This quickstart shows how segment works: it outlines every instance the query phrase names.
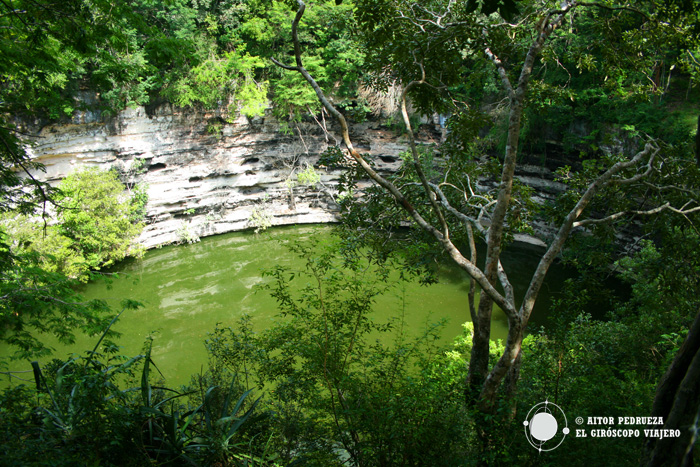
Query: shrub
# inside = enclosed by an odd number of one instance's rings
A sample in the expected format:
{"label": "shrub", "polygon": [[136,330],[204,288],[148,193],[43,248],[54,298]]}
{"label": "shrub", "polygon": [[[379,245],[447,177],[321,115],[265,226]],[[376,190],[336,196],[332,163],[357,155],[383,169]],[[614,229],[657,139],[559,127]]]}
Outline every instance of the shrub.
{"label": "shrub", "polygon": [[455,385],[444,368],[446,364],[437,343],[439,326],[430,327],[416,339],[404,335],[400,308],[396,318],[387,323],[377,323],[372,316],[374,298],[391,289],[390,268],[370,263],[362,257],[340,259],[328,252],[318,252],[314,243],[291,248],[307,261],[304,270],[294,271],[279,267],[265,273],[272,279],[266,288],[277,299],[283,321],[258,334],[253,331],[249,317],[243,318],[237,328],[218,328],[207,341],[207,347],[217,365],[244,376],[246,384],[267,390],[261,405],[271,413],[271,422],[277,434],[274,439],[275,449],[286,462],[297,460],[313,465],[342,465],[348,458],[355,465],[453,465],[465,459],[469,439],[463,393],[460,383]]}
{"label": "shrub", "polygon": [[41,267],[50,272],[57,272],[86,281],[91,270],[97,270],[115,263],[129,255],[138,256],[143,251],[133,243],[142,230],[147,196],[143,190],[136,188],[130,193],[125,192],[114,171],[102,171],[94,168],[77,171],[66,177],[59,186],[60,191],[56,199],[56,218],[50,219],[24,215],[5,218],[4,225],[12,239],[12,247],[15,252],[32,251],[39,254]]}
{"label": "shrub", "polygon": [[75,242],[75,247],[83,256],[90,267],[96,269],[112,264],[126,257],[132,242],[141,231],[143,224],[132,222],[133,214],[140,207],[133,204],[131,198],[124,193],[124,188],[113,171],[103,171],[93,168],[74,172],[63,180],[60,186],[61,193],[57,200],[59,224],[61,233]]}

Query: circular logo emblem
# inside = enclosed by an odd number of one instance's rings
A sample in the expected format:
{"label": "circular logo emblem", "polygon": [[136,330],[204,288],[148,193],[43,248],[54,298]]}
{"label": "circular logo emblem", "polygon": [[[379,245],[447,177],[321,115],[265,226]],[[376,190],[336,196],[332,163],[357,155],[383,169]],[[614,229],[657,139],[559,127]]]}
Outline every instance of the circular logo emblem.
{"label": "circular logo emblem", "polygon": [[[552,451],[559,446],[570,432],[566,416],[562,409],[557,405],[548,401],[544,401],[533,406],[528,413],[524,422],[525,434],[530,444],[540,452]],[[560,426],[564,428],[559,430]]]}

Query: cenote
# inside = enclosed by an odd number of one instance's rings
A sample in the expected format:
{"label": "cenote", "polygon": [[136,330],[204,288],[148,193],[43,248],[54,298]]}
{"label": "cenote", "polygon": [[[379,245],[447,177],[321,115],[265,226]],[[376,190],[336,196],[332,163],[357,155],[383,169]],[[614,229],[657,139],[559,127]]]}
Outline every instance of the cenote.
{"label": "cenote", "polygon": [[[207,356],[204,341],[217,325],[235,326],[243,315],[250,315],[255,329],[263,329],[280,319],[275,299],[257,286],[267,279],[261,275],[264,269],[280,265],[295,269],[303,268],[305,261],[288,250],[289,242],[330,237],[332,226],[305,225],[273,228],[258,235],[251,232],[239,232],[203,238],[199,243],[183,246],[169,246],[148,251],[142,259],[124,262],[114,271],[120,274],[110,284],[100,281],[86,285],[82,293],[87,299],[105,299],[116,312],[123,297],[139,301],[145,306],[137,310],[127,310],[113,328],[122,334],[118,341],[124,355],[138,355],[150,335],[153,339],[152,357],[170,385],[178,385],[189,381],[191,375],[207,369]],[[381,323],[403,314],[407,331],[419,333],[432,323],[446,320],[441,332],[445,345],[462,332],[462,323],[469,321],[467,298],[468,284],[467,274],[450,264],[440,268],[439,283],[427,286],[414,282],[400,284],[393,291],[377,301],[374,318]],[[522,243],[508,247],[502,259],[516,291],[516,297],[522,296],[542,250]],[[565,275],[556,264],[544,286],[530,324],[530,329],[545,322],[552,292],[560,289]],[[93,348],[98,338],[79,335],[72,346],[61,346],[49,335],[44,341],[56,349],[55,357],[62,358],[71,353],[82,353]],[[507,328],[505,316],[498,310],[492,320],[492,338],[505,339]],[[27,362],[13,362],[12,370],[29,370]],[[7,355],[10,349],[4,348],[0,355]]]}

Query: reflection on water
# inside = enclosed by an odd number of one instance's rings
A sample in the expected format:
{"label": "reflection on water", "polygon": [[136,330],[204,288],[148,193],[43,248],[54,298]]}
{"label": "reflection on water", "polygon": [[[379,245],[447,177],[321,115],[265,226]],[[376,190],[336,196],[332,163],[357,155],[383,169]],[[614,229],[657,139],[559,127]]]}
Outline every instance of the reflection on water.
{"label": "reflection on water", "polygon": [[[278,265],[301,269],[305,262],[289,252],[285,245],[312,236],[316,238],[329,237],[331,226],[296,226],[271,229],[258,236],[247,231],[206,238],[194,245],[167,247],[149,251],[142,260],[126,262],[119,267],[120,276],[109,286],[102,282],[86,285],[84,292],[85,297],[105,299],[118,309],[120,299],[127,298],[141,301],[145,306],[137,311],[126,311],[114,328],[123,335],[119,342],[125,355],[139,354],[148,335],[154,335],[153,359],[172,385],[188,382],[189,376],[207,366],[207,357],[203,342],[217,324],[234,325],[245,314],[250,314],[255,329],[263,329],[272,325],[277,318],[276,300],[254,286],[263,282],[261,270]],[[446,343],[461,332],[461,323],[469,320],[467,299],[468,285],[467,275],[456,267],[442,267],[439,284],[424,287],[416,283],[404,284],[377,300],[375,317],[380,323],[399,316],[405,316],[405,329],[418,334],[426,325],[444,319],[448,320],[443,334]],[[523,295],[526,281],[534,270],[537,253],[527,249],[510,247],[504,256],[504,265],[509,272],[518,297]],[[83,352],[93,346],[96,339],[82,336],[69,348],[55,345],[55,340],[46,339],[47,343],[56,346],[59,358],[70,352]],[[507,324],[503,312],[494,313],[492,332],[493,338],[505,338]],[[547,288],[538,308],[547,310]],[[552,274],[560,280],[562,274]],[[560,286],[550,281],[550,287]]]}

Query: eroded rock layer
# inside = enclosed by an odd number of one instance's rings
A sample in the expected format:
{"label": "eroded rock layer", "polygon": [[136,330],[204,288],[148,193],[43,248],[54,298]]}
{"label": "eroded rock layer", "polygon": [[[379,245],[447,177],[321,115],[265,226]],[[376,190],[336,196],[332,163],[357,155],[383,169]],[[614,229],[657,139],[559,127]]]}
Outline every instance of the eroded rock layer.
{"label": "eroded rock layer", "polygon": [[[251,119],[242,116],[229,123],[218,115],[178,110],[167,104],[149,110],[139,107],[123,111],[116,117],[104,121],[94,112],[76,113],[71,123],[49,124],[35,129],[36,138],[30,152],[47,170],[35,175],[56,184],[69,173],[83,166],[118,169],[128,186],[146,186],[148,197],[146,226],[139,240],[147,249],[167,243],[193,241],[200,237],[255,227],[262,222],[274,225],[333,222],[337,220],[336,185],[342,173],[319,164],[320,155],[329,147],[340,144],[339,134],[325,121],[310,121],[293,125],[284,133],[278,121],[270,117]],[[351,133],[357,149],[371,158],[380,173],[389,173],[401,167],[401,153],[407,149],[406,143],[382,122],[369,121],[351,126]],[[552,181],[551,172],[540,167],[521,166],[518,177],[536,190],[536,198],[543,202],[561,192],[564,186]],[[311,165],[321,180],[314,186],[298,182],[297,175]],[[434,133],[422,131],[422,142],[430,144],[441,137],[439,124]],[[488,189],[497,181],[481,180],[475,188]],[[543,244],[534,238],[522,238],[527,241]],[[537,225],[545,233],[547,225]]]}
{"label": "eroded rock layer", "polygon": [[[293,126],[285,133],[281,132],[279,123],[272,118],[248,119],[242,116],[230,124],[216,115],[181,111],[164,104],[150,112],[142,107],[127,110],[105,123],[92,114],[79,114],[68,124],[51,124],[39,129],[30,153],[47,168],[40,178],[56,183],[80,166],[116,167],[127,182],[145,184],[148,193],[147,224],[140,240],[147,248],[201,236],[223,233],[253,227],[254,212],[268,216],[272,225],[331,222],[336,220],[335,185],[341,173],[318,166],[318,159],[328,146],[337,144],[337,137],[321,128],[324,123],[308,122]],[[361,150],[374,156],[379,171],[392,171],[400,166],[399,154],[407,148],[385,127],[376,122],[366,122],[352,127]],[[322,179],[315,187],[298,183],[296,175],[311,164]]]}

